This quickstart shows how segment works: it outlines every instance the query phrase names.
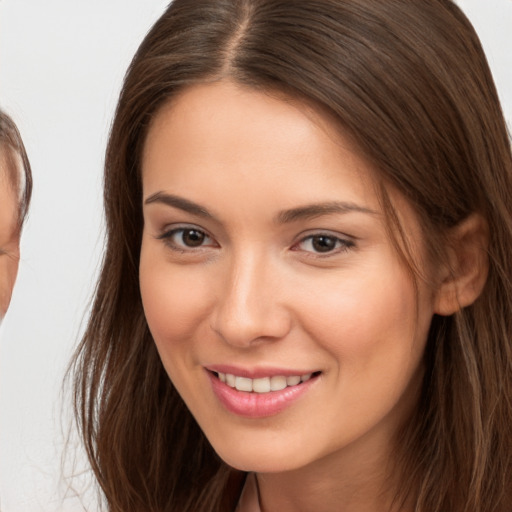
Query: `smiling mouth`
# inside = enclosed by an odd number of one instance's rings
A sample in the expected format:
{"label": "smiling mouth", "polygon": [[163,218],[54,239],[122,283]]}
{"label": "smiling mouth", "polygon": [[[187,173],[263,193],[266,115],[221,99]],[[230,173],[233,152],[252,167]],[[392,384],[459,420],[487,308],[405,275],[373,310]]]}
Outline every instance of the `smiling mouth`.
{"label": "smiling mouth", "polygon": [[218,372],[210,372],[217,378],[228,386],[239,391],[246,392],[263,394],[282,390],[288,387],[298,386],[307,381],[318,376],[322,372],[315,372],[301,375],[287,376],[277,376],[257,378],[253,379],[245,377],[237,376],[233,374]]}

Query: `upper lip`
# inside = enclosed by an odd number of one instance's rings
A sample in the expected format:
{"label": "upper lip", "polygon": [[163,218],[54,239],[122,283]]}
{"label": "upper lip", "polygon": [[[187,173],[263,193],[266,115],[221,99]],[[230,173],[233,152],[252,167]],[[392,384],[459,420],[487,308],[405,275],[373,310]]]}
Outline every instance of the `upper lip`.
{"label": "upper lip", "polygon": [[279,376],[289,377],[290,376],[299,376],[317,372],[319,370],[303,369],[305,368],[297,369],[290,369],[274,367],[257,367],[251,368],[220,364],[214,364],[205,366],[206,369],[212,372],[218,373],[231,374],[236,376],[248,378],[252,379],[268,377]]}

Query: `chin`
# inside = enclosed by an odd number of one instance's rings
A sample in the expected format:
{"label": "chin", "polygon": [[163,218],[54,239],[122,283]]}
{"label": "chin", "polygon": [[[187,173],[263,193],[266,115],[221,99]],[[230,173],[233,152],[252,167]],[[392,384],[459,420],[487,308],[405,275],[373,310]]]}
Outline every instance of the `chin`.
{"label": "chin", "polygon": [[224,457],[223,460],[230,466],[240,471],[262,473],[279,473],[293,470],[298,468],[282,461],[272,460],[264,460],[260,457],[252,459],[253,458],[236,456],[230,459]]}
{"label": "chin", "polygon": [[219,457],[228,465],[238,470],[247,472],[268,473],[273,473],[284,472],[294,470],[307,465],[307,461],[303,459],[299,460],[296,457],[301,450],[294,450],[294,456],[283,451],[275,450],[268,446],[262,448],[254,443],[251,448],[243,447],[239,447],[232,445],[224,449],[219,449],[215,446],[213,446]]}

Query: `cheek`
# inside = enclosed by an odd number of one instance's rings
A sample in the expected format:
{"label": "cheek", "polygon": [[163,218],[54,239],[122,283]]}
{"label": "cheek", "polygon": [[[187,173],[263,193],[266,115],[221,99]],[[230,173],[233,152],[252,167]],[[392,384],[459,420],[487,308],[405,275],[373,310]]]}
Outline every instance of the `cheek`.
{"label": "cheek", "polygon": [[186,267],[174,266],[170,265],[164,260],[145,250],[144,245],[141,253],[140,274],[140,289],[145,314],[149,327],[159,351],[164,359],[166,349],[171,341],[175,350],[177,342],[184,344],[202,324],[209,308],[205,298],[209,297],[207,280],[202,280],[196,275],[192,276]]}
{"label": "cheek", "polygon": [[[353,272],[336,286],[332,282],[329,293],[322,293],[322,300],[309,294],[309,305],[302,310],[309,312],[304,317],[303,327],[330,356],[334,364],[331,368],[345,410],[358,411],[359,417],[365,417],[370,409],[374,412],[388,410],[397,402],[415,375],[421,373],[421,362],[424,351],[431,314],[428,303],[422,304],[421,296],[417,297],[413,283],[401,268],[393,265],[375,267],[375,272],[369,267],[363,273]],[[420,308],[416,306],[419,299]],[[420,316],[416,316],[419,308]]]}
{"label": "cheek", "polygon": [[[427,336],[429,321],[417,317],[417,298],[413,284],[403,272],[392,272],[388,266],[389,273],[383,277],[367,272],[344,279],[338,290],[333,286],[331,293],[324,293],[322,301],[314,297],[305,311],[303,327],[322,349],[329,354],[331,362],[325,379],[332,384],[331,395],[337,399],[328,405],[322,417],[333,426],[333,438],[343,443],[356,438],[360,432],[367,431],[388,417],[390,428],[395,428],[394,418],[405,418],[417,397],[417,386],[422,374],[422,359]],[[425,319],[429,318],[428,306],[425,308]],[[315,428],[322,429],[323,425],[319,423]]]}
{"label": "cheek", "polygon": [[401,338],[412,337],[414,331],[416,308],[416,299],[412,282],[400,275],[377,277],[370,274],[358,275],[354,274],[344,279],[336,287],[336,281],[331,282],[327,292],[316,296],[312,294],[304,294],[308,303],[304,310],[309,311],[308,318],[309,330],[325,333],[326,344],[334,351],[340,348],[340,343],[348,353],[358,353],[384,339],[394,339],[399,333]]}

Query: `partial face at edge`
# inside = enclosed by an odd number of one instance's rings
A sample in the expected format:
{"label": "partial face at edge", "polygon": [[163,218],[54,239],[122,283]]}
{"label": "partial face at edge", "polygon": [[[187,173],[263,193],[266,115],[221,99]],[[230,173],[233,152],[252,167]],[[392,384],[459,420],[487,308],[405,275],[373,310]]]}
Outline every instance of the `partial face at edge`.
{"label": "partial face at edge", "polygon": [[[388,452],[393,434],[414,403],[422,373],[422,358],[434,307],[434,293],[420,281],[418,296],[387,235],[384,216],[374,190],[371,170],[327,120],[306,112],[300,106],[224,82],[190,88],[157,115],[148,134],[143,161],[144,228],[140,268],[140,286],[146,317],[166,371],[216,451],[226,462],[242,470],[277,471],[296,469],[328,459],[337,460],[352,450],[378,457]],[[422,261],[419,227],[410,209],[401,201],[397,209]],[[311,374],[310,380],[297,384],[297,377]]]}
{"label": "partial face at edge", "polygon": [[[18,269],[19,255],[19,239],[18,216],[19,204],[15,188],[11,182],[7,167],[8,163],[4,154],[0,154],[0,319],[2,319],[6,312],[9,305]],[[5,150],[0,147],[1,152]]]}

